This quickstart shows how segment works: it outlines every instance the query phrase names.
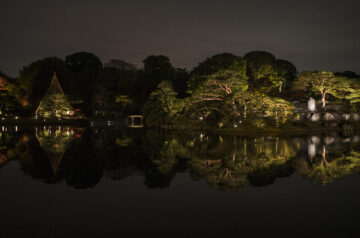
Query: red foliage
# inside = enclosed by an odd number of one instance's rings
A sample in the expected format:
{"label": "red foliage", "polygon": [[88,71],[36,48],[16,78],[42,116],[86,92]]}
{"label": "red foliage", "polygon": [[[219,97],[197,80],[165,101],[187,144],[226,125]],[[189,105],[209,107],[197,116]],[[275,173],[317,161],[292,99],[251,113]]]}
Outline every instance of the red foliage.
{"label": "red foliage", "polygon": [[0,90],[3,91],[7,90],[7,85],[8,83],[6,79],[0,76]]}

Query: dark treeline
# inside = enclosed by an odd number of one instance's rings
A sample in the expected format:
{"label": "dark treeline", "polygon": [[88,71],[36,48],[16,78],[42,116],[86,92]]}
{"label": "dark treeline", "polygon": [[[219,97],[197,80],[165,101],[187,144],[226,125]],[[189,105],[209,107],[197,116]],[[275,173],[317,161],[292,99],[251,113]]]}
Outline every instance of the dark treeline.
{"label": "dark treeline", "polygon": [[0,71],[0,80],[2,96],[2,101],[7,101],[9,105],[4,105],[1,111],[4,114],[20,114],[26,116],[33,116],[35,110],[46,91],[49,86],[52,76],[55,72],[64,91],[74,108],[80,108],[86,116],[119,116],[130,113],[140,113],[143,105],[146,101],[149,95],[158,85],[162,80],[170,80],[181,97],[185,96],[189,74],[185,69],[177,69],[172,66],[169,59],[165,56],[149,56],[143,61],[144,65],[143,69],[139,69],[134,65],[119,59],[113,59],[108,62],[103,64],[98,57],[91,53],[83,52],[78,52],[65,57],[65,60],[55,57],[47,57],[31,63],[20,70],[18,78],[12,79]]}
{"label": "dark treeline", "polygon": [[125,117],[130,114],[144,114],[147,126],[180,126],[199,123],[211,127],[236,127],[240,123],[258,127],[273,126],[281,126],[297,115],[293,112],[294,106],[288,99],[313,96],[319,98],[322,110],[326,110],[326,100],[336,100],[347,105],[349,111],[358,112],[360,80],[356,73],[348,71],[342,73],[324,72],[299,72],[291,62],[277,58],[270,53],[261,51],[252,51],[242,57],[227,53],[218,54],[206,59],[190,71],[174,67],[167,56],[159,55],[152,55],[143,60],[143,67],[139,69],[134,65],[117,58],[103,64],[99,58],[92,53],[80,52],[69,55],[62,59],[55,57],[47,57],[31,63],[20,70],[18,77],[13,79],[0,72],[0,95],[1,105],[0,112],[3,116],[18,115],[25,117],[34,117],[34,112],[49,86],[52,75],[56,72],[59,81],[72,106],[85,116],[108,117]]}

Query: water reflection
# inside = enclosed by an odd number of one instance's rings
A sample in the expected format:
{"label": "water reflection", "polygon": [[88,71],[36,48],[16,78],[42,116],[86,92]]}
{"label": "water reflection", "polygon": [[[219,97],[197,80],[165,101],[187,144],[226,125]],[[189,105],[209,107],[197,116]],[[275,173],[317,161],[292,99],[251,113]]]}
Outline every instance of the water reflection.
{"label": "water reflection", "polygon": [[91,128],[49,127],[25,128],[4,128],[0,135],[1,144],[0,149],[0,166],[4,166],[10,161],[16,161],[20,166],[20,170],[25,174],[35,179],[54,184],[63,182],[75,188],[86,188],[93,187],[105,177],[114,180],[120,180],[132,175],[143,176],[144,184],[150,188],[167,188],[177,173],[189,173],[193,180],[204,180],[212,187],[222,190],[231,191],[247,186],[266,186],[274,183],[279,178],[298,173],[304,178],[325,185],[352,174],[359,174],[360,168],[360,136],[347,136],[334,134],[298,136],[294,137],[244,137],[229,135],[210,134],[205,132],[197,133],[162,133],[150,130],[119,130],[104,128]]}
{"label": "water reflection", "polygon": [[54,174],[56,174],[63,157],[68,148],[70,144],[75,138],[75,128],[54,127],[48,126],[49,127],[44,126],[44,128],[40,129],[36,128],[35,133],[36,137],[39,142],[41,147],[45,152],[51,164]]}

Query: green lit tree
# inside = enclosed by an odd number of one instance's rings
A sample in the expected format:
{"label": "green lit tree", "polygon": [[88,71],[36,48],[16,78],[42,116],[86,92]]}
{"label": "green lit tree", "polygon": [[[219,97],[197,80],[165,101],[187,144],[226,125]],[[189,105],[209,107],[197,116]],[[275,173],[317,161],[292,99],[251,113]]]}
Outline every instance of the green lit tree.
{"label": "green lit tree", "polygon": [[248,53],[244,57],[244,59],[247,60],[247,73],[250,78],[251,85],[253,89],[258,90],[265,93],[270,91],[274,88],[278,88],[278,91],[281,93],[284,87],[288,85],[295,79],[297,71],[294,65],[286,60],[276,59],[275,56],[268,52],[262,51],[253,51]]}
{"label": "green lit tree", "polygon": [[339,82],[339,78],[334,75],[334,73],[325,71],[319,72],[311,72],[305,71],[300,74],[296,83],[295,82],[295,86],[297,89],[306,90],[310,90],[321,95],[322,107],[325,108],[326,104],[326,97],[328,94],[335,95],[337,94],[336,91],[339,86],[340,80]]}
{"label": "green lit tree", "polygon": [[41,101],[35,113],[36,116],[45,117],[49,118],[50,117],[55,117],[59,118],[64,117],[68,117],[74,113],[71,105],[63,91],[59,83],[55,74],[54,74],[53,78],[47,91],[45,95]]}
{"label": "green lit tree", "polygon": [[155,90],[150,94],[149,99],[145,104],[142,110],[145,118],[145,123],[149,126],[155,126],[159,127],[163,125],[171,122],[174,118],[174,117],[178,115],[178,112],[182,110],[182,104],[180,100],[176,98],[177,94],[173,89],[171,82],[167,81],[162,81],[158,86],[156,90]]}
{"label": "green lit tree", "polygon": [[[191,105],[189,106],[191,113],[198,113],[204,110],[206,118],[210,111],[216,111],[224,115],[229,115],[226,121],[240,117],[242,108],[239,105],[235,99],[236,96],[244,92],[248,89],[248,78],[246,75],[246,63],[242,58],[229,54],[225,53],[220,55],[216,55],[208,59],[193,70],[192,75],[189,82],[189,86],[191,90],[191,98],[189,101]],[[229,111],[230,114],[226,113]]]}
{"label": "green lit tree", "polygon": [[14,85],[10,87],[10,92],[13,96],[17,97],[20,103],[26,108],[33,113],[34,107],[38,104],[45,93],[49,84],[49,81],[55,71],[62,78],[66,78],[67,67],[64,61],[58,58],[54,57],[48,57],[43,59],[36,61],[23,68],[20,72],[18,79],[14,83]]}
{"label": "green lit tree", "polygon": [[290,119],[293,117],[294,113],[293,111],[294,107],[291,103],[283,99],[279,98],[263,97],[260,101],[264,106],[264,117],[267,118],[273,119],[277,128],[280,125],[284,124]]}

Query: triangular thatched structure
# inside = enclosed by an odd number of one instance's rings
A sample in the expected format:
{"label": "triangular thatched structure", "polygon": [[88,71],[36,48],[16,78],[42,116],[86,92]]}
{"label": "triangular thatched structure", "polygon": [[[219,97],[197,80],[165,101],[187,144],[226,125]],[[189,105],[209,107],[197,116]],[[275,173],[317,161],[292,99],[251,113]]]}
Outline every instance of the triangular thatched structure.
{"label": "triangular thatched structure", "polygon": [[74,111],[71,105],[63,91],[57,78],[55,72],[52,79],[48,89],[35,112],[35,116],[43,117],[48,118],[54,117],[59,118],[69,117],[73,115]]}

